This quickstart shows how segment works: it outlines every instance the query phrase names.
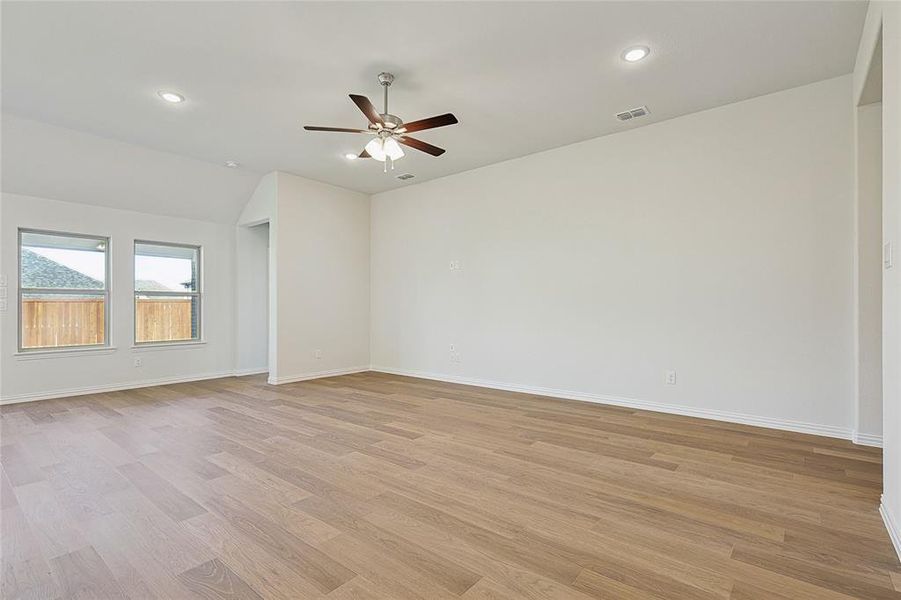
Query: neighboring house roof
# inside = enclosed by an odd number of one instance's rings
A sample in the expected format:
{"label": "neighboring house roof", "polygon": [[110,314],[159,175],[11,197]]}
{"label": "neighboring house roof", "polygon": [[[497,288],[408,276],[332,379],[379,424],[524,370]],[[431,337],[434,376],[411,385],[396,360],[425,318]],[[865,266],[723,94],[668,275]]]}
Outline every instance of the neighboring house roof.
{"label": "neighboring house roof", "polygon": [[102,282],[34,252],[23,248],[21,252],[21,259],[22,287],[41,288],[94,289],[104,289]]}
{"label": "neighboring house roof", "polygon": [[142,280],[135,280],[135,291],[176,291],[155,280]]}

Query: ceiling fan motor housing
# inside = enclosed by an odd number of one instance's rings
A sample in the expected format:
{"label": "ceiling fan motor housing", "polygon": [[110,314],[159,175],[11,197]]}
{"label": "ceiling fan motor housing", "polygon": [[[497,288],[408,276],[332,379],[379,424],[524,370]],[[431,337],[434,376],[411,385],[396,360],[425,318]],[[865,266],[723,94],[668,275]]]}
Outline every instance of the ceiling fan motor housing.
{"label": "ceiling fan motor housing", "polygon": [[[382,119],[385,128],[392,129],[399,129],[403,125],[403,121],[398,117],[394,115],[385,113],[381,113],[379,115]],[[375,128],[374,124],[369,127]]]}

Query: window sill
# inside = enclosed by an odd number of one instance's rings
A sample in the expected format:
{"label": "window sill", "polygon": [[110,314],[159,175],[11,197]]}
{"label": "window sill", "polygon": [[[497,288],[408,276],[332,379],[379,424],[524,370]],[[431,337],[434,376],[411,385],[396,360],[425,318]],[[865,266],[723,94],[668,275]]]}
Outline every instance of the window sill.
{"label": "window sill", "polygon": [[117,347],[106,346],[101,347],[83,348],[67,348],[53,349],[27,350],[19,351],[14,354],[16,360],[32,360],[81,356],[110,354],[116,351]]}
{"label": "window sill", "polygon": [[165,342],[152,343],[136,344],[131,347],[133,352],[156,351],[168,349],[172,348],[175,349],[179,348],[184,349],[196,348],[204,346],[208,343],[204,340],[197,340],[193,341]]}

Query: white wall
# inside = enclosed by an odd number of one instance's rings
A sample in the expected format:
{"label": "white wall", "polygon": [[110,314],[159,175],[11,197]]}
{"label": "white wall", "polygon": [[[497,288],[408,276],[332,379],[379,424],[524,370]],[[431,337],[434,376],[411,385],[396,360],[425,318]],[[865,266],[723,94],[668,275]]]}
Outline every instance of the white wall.
{"label": "white wall", "polygon": [[861,443],[881,444],[882,434],[882,187],[881,102],[857,107],[856,131],[857,135],[856,177],[857,184],[856,203],[856,233],[857,377],[855,440]]}
{"label": "white wall", "polygon": [[[883,376],[884,468],[884,507],[890,510],[894,545],[901,559],[901,275],[901,265],[896,264],[890,275],[884,279],[884,288],[889,287],[892,293],[883,295],[883,362],[885,371]],[[893,241],[895,256],[899,256],[901,237],[901,3],[883,3],[884,86],[883,91],[883,202],[884,238]],[[891,330],[891,342],[886,345],[885,336]]]}
{"label": "white wall", "polygon": [[[155,215],[4,193],[0,202],[0,272],[8,278],[10,306],[0,316],[0,398],[5,402],[102,389],[112,389],[174,380],[229,375],[234,368],[233,303],[234,227],[215,223]],[[110,340],[114,350],[38,357],[34,355],[17,356],[17,231],[21,227],[100,235],[111,237],[110,307],[111,323]],[[203,250],[202,281],[202,333],[205,344],[159,348],[133,348],[133,243],[135,239],[202,245]],[[140,356],[144,366],[133,367],[133,358]]]}
{"label": "white wall", "polygon": [[276,309],[278,344],[275,374],[270,368],[270,382],[281,383],[331,373],[348,372],[367,369],[369,364],[370,299],[370,209],[368,195],[278,172],[275,256],[277,274]]}
{"label": "white wall", "polygon": [[[369,368],[369,196],[282,173],[271,173],[259,179],[256,190],[244,189],[248,174],[235,176],[233,171],[197,161],[4,115],[3,199],[0,208],[0,270],[10,282],[10,306],[0,316],[0,399],[5,402],[266,370],[274,383]],[[45,358],[16,356],[16,228],[35,228],[106,235],[112,237],[112,351],[72,353]],[[131,246],[135,238],[201,244],[204,258],[203,330],[206,343],[198,346],[172,346],[157,350],[133,349],[132,265]],[[88,172],[81,175],[63,165],[61,148],[79,155],[79,162]],[[54,200],[8,192],[7,182],[16,189],[49,190],[62,195]],[[244,197],[244,209],[235,214],[222,190],[239,191]],[[46,182],[36,176],[7,178],[7,170],[22,166],[31,174],[46,170]],[[161,215],[178,211],[209,215],[205,221]],[[115,209],[111,205],[131,206],[136,198],[151,214]],[[10,162],[4,157],[21,152],[25,156]],[[138,352],[144,366],[132,367]],[[33,144],[26,133],[37,133]],[[283,260],[266,258],[269,252]]]}
{"label": "white wall", "polygon": [[277,215],[277,208],[278,172],[271,172],[260,178],[255,189],[247,200],[237,221],[239,226],[251,226],[274,220]]}
{"label": "white wall", "polygon": [[[167,380],[229,375],[235,368],[234,319],[235,229],[233,224],[261,176],[243,169],[234,169],[26,119],[4,113],[2,117],[2,201],[0,205],[0,270],[10,281],[10,307],[0,315],[0,396],[5,401],[137,385]],[[107,354],[89,353],[42,360],[22,360],[13,356],[17,343],[15,294],[16,270],[16,230],[19,226],[111,235],[113,258],[112,336],[116,351]],[[131,242],[135,238],[203,244],[205,286],[203,331],[208,343],[195,347],[173,347],[158,351],[132,350]],[[131,365],[138,351],[144,362],[139,369]]]}
{"label": "white wall", "polygon": [[883,202],[883,241],[894,244],[896,260],[895,266],[883,272],[882,326],[883,386],[883,493],[881,511],[897,552],[901,558],[901,366],[901,266],[898,262],[901,238],[901,3],[872,1],[869,6],[854,72],[854,99],[859,98],[867,80],[870,62],[881,32],[883,49],[882,130],[883,160],[882,178]]}
{"label": "white wall", "polygon": [[367,195],[280,172],[272,172],[263,177],[238,220],[239,227],[268,222],[270,254],[269,275],[269,341],[268,360],[269,382],[277,384],[328,375],[366,370],[369,366],[370,294],[370,201]]}
{"label": "white wall", "polygon": [[[372,202],[372,363],[378,369],[612,401],[624,399],[660,404],[677,411],[733,419],[848,436],[853,425],[853,147],[849,75],[377,195]],[[664,385],[666,369],[677,370],[677,385]],[[460,261],[462,270],[449,271],[449,261]]]}
{"label": "white wall", "polygon": [[265,223],[248,227],[240,226],[235,228],[236,242],[235,286],[236,316],[235,322],[236,340],[236,373],[243,374],[268,371],[269,285],[268,271],[269,267],[269,223]]}

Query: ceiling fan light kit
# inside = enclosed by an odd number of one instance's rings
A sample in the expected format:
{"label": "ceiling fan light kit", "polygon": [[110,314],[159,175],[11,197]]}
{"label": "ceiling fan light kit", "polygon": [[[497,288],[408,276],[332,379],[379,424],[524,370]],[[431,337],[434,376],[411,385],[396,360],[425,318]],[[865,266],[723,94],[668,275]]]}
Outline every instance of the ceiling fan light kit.
{"label": "ceiling fan light kit", "polygon": [[304,130],[350,133],[360,133],[375,136],[366,145],[357,158],[372,158],[384,163],[384,171],[387,172],[389,163],[394,168],[394,162],[405,155],[401,144],[437,157],[443,154],[446,150],[408,136],[408,133],[455,124],[459,122],[454,115],[449,113],[405,124],[399,117],[388,112],[388,89],[394,81],[394,74],[384,72],[379,74],[378,79],[384,90],[384,111],[380,114],[366,96],[351,94],[350,98],[369,120],[368,129],[363,129],[305,126]]}
{"label": "ceiling fan light kit", "polygon": [[404,153],[401,147],[393,137],[377,137],[368,142],[365,148],[370,157],[380,161],[386,161],[386,159],[397,160],[403,157]]}

